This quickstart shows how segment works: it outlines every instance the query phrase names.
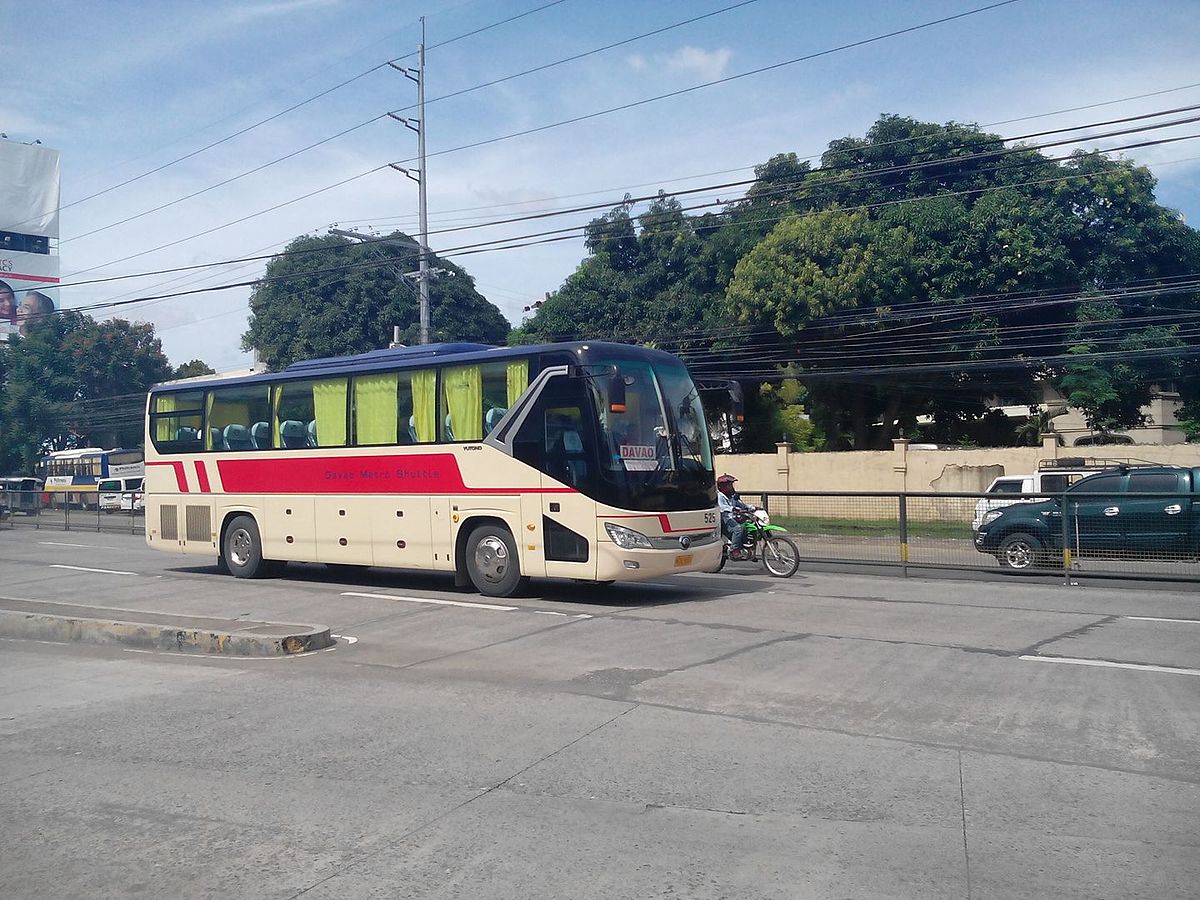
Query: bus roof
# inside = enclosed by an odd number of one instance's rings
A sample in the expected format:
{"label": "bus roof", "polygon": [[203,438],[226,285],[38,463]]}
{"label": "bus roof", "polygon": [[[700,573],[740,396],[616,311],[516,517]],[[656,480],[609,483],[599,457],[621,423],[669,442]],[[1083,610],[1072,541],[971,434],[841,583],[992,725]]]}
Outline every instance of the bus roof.
{"label": "bus roof", "polygon": [[118,448],[108,449],[96,447],[88,447],[57,451],[52,451],[44,455],[41,459],[46,460],[52,459],[57,460],[80,458],[103,454],[113,454],[132,451],[139,452],[136,448]]}
{"label": "bus roof", "polygon": [[607,342],[579,341],[508,347],[498,347],[475,343],[445,343],[376,350],[350,356],[322,358],[296,362],[279,372],[206,379],[203,384],[170,382],[153,385],[151,391],[205,388],[272,381],[320,377],[340,374],[423,367],[432,364],[483,362],[552,351],[599,351],[609,355],[660,361],[679,361],[668,353],[635,345]]}

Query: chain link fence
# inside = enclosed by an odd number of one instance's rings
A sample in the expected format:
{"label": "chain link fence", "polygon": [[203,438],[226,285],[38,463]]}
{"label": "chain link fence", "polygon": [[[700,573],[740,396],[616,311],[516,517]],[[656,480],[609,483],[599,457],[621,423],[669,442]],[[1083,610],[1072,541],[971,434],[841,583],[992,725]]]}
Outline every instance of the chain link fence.
{"label": "chain link fence", "polygon": [[95,503],[71,502],[65,493],[46,493],[39,491],[2,491],[0,495],[0,530],[24,528],[60,530],[86,530],[90,531],[139,534],[144,533],[144,517],[141,491],[108,495],[107,508],[102,508],[97,498],[92,497]]}
{"label": "chain link fence", "polygon": [[783,526],[796,538],[803,561],[856,563],[902,567],[989,570],[1046,575],[1051,573],[1200,580],[1200,494],[1173,492],[1030,494],[765,492],[743,491],[742,499],[766,509],[773,523]]}

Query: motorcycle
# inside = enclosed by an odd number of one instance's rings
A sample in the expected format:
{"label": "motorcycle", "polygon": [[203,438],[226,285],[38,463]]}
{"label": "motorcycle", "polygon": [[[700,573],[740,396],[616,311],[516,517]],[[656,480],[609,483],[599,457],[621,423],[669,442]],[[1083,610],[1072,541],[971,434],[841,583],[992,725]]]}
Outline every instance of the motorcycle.
{"label": "motorcycle", "polygon": [[735,519],[745,527],[745,538],[740,556],[732,557],[732,544],[729,537],[725,535],[720,563],[714,571],[720,572],[728,561],[741,562],[761,562],[768,573],[775,577],[785,578],[794,575],[799,566],[799,554],[798,547],[781,526],[771,524],[767,512],[761,509],[748,512],[735,511]]}

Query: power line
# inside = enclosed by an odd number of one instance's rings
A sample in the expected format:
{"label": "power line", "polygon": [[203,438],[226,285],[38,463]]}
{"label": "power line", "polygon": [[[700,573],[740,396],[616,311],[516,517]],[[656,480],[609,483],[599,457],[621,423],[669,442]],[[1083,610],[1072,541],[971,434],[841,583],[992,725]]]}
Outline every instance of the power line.
{"label": "power line", "polygon": [[[950,156],[881,169],[870,169],[816,184],[820,187],[932,168],[945,164],[960,165],[969,161],[1032,152],[1046,148],[1075,142],[1073,139],[1041,144],[982,151],[964,155]],[[661,196],[661,194],[648,195],[619,201],[613,200],[555,211],[530,214],[482,223],[474,226],[460,226],[434,230],[431,234],[443,234],[467,230],[474,227],[491,227],[502,224],[510,224],[609,208],[615,204],[634,203],[656,200]],[[340,186],[386,167],[380,166],[298,198],[246,216],[234,221],[158,247],[122,258],[112,262],[123,262],[244,221]],[[99,283],[160,274],[168,274],[189,269],[232,264],[249,261],[253,257],[240,257],[225,261],[132,274],[114,276],[77,282],[63,282],[60,287]],[[753,185],[757,179],[747,179],[676,191],[664,195],[675,197]],[[1093,140],[1137,131],[1157,129],[1200,120],[1200,115],[1167,123],[1157,123],[1138,129],[1127,129],[1096,136]],[[801,180],[778,187],[773,191],[757,195],[757,199],[791,191],[813,175],[825,172],[825,167],[801,172]],[[1091,123],[1038,133],[1044,135],[1095,127],[1106,123]],[[1109,148],[1099,152],[1110,152],[1149,145],[1133,144],[1123,147]],[[111,262],[73,273],[72,275],[83,274],[113,263]],[[1191,139],[1195,135],[1189,135],[1152,144]],[[1034,135],[1026,135],[1004,140],[1019,140]],[[1033,161],[1056,161],[1052,158],[1040,158]],[[832,168],[850,168],[848,163]],[[1131,118],[1142,119],[1156,114]],[[1185,109],[1200,109],[1198,105]],[[314,252],[301,250],[295,253]]]}
{"label": "power line", "polygon": [[[60,211],[83,203],[104,195],[150,176],[230,141],[305,106],[388,66],[389,62],[396,62],[413,54],[407,54],[392,60],[385,61],[340,82],[263,119],[259,120],[232,133],[144,172],[81,198],[59,206]],[[567,0],[551,0],[528,11],[510,16],[431,46],[429,49],[445,46],[512,22],[562,3]],[[27,219],[1,230],[13,230],[18,226],[33,219]]]}
{"label": "power line", "polygon": [[[427,154],[427,156],[441,156],[591,119],[686,94],[850,49],[856,48],[939,25],[1017,3],[1022,0],[999,0],[988,5],[845,44],[686,88],[537,127]],[[319,189],[234,221],[136,254],[73,273],[77,275],[164,249],[276,210],[374,173],[391,164],[386,164],[366,171],[324,188]],[[400,162],[413,162],[412,158]]]}
{"label": "power line", "polygon": [[[155,213],[228,185],[352,133],[381,120],[415,108],[416,103],[396,110],[380,114],[269,161],[187,194],[134,214],[62,240],[59,245],[91,236]],[[686,25],[760,1],[756,0],[741,0],[735,4],[588,51],[425,101],[426,105],[512,80],[530,74],[542,71]],[[285,110],[280,116],[291,110]]]}

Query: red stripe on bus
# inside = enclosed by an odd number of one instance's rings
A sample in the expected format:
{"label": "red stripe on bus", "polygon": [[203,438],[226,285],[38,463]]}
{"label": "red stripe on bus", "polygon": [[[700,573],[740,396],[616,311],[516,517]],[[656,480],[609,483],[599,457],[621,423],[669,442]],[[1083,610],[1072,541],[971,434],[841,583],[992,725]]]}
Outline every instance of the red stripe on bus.
{"label": "red stripe on bus", "polygon": [[204,462],[200,460],[195,460],[194,465],[198,480],[200,491],[204,493],[211,493],[211,488],[207,473],[206,467]]}
{"label": "red stripe on bus", "polygon": [[185,493],[189,491],[184,468],[182,461],[168,461],[160,462],[146,461],[145,466],[169,466],[174,469],[177,483],[177,487],[179,491]]}
{"label": "red stripe on bus", "polygon": [[217,459],[216,464],[224,493],[289,494],[482,494],[576,493],[570,488],[467,487],[454,454],[440,454],[380,455],[349,457],[280,457],[253,459]]}

